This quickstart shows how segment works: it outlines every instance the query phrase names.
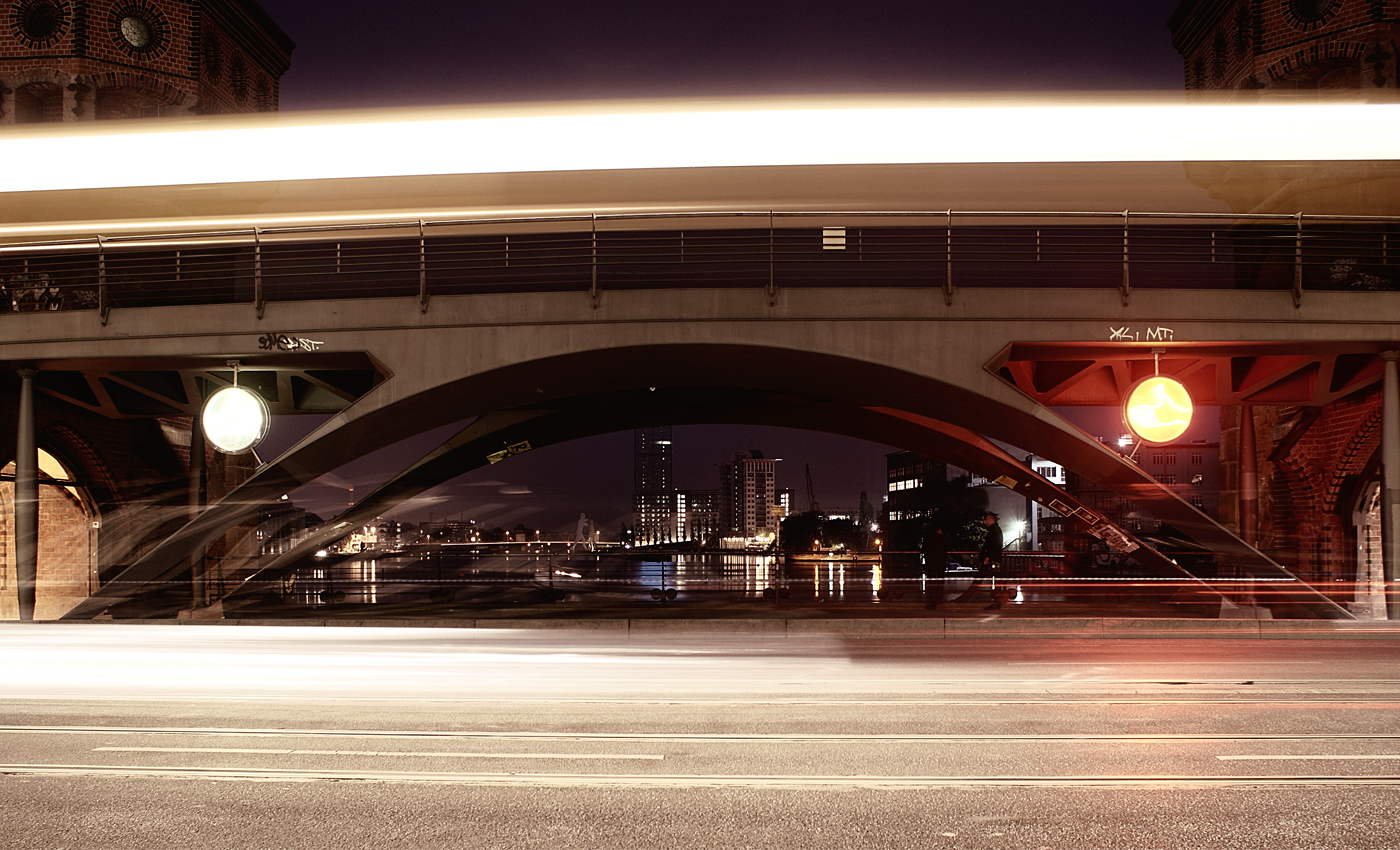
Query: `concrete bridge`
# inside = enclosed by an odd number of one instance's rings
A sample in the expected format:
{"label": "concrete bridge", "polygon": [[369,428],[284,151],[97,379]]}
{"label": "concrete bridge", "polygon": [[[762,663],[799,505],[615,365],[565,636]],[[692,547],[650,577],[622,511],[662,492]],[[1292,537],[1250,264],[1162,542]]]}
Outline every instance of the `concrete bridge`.
{"label": "concrete bridge", "polygon": [[103,320],[99,310],[62,310],[5,316],[0,365],[34,368],[39,387],[71,403],[114,415],[132,415],[132,396],[169,414],[194,413],[207,387],[231,380],[227,360],[240,360],[244,382],[255,381],[279,412],[340,410],[326,424],[135,562],[69,616],[98,614],[141,586],[187,570],[191,555],[265,504],[357,457],[438,426],[475,419],[461,437],[327,529],[351,527],[401,499],[488,462],[486,455],[521,441],[536,447],[592,434],[659,423],[761,422],[845,433],[909,448],[1017,482],[1016,488],[1045,501],[1073,501],[982,438],[1001,440],[1063,464],[1144,507],[1256,576],[1280,575],[1282,569],[1035,399],[1066,394],[1076,370],[1046,384],[1056,362],[1092,363],[1127,382],[1153,368],[1155,349],[1164,374],[1181,374],[1203,405],[1263,396],[1298,403],[1324,403],[1381,379],[1381,353],[1400,345],[1400,305],[1388,293],[1309,291],[1297,307],[1291,291],[1137,289],[1126,300],[1121,289],[968,287],[949,295],[943,286],[760,286],[745,287],[505,292],[442,294],[373,298],[297,301],[251,303],[116,307]]}
{"label": "concrete bridge", "polygon": [[[889,191],[890,209],[816,206],[867,175],[889,183],[897,167],[711,172],[723,187],[707,197],[735,197],[756,180],[788,202],[782,209],[578,209],[519,201],[513,215],[406,219],[381,210],[346,225],[297,194],[297,214],[322,219],[246,227],[197,208],[145,232],[128,226],[109,238],[62,208],[94,197],[98,216],[111,199],[89,192],[45,196],[49,224],[11,227],[0,254],[18,313],[0,316],[0,368],[18,374],[17,482],[33,487],[34,391],[95,415],[119,419],[193,414],[211,389],[231,380],[231,359],[279,412],[335,412],[328,422],[188,522],[132,544],[104,581],[66,616],[96,616],[189,569],[192,556],[265,504],[359,456],[442,425],[470,421],[463,432],[333,521],[322,535],[263,567],[278,570],[361,519],[476,466],[507,445],[540,446],[597,433],[664,423],[751,422],[820,429],[907,447],[1005,480],[1030,498],[1067,507],[1163,575],[1181,575],[1174,565],[992,444],[991,437],[1058,462],[1170,523],[1252,576],[1291,578],[1285,569],[1051,411],[1048,405],[1118,403],[1126,386],[1155,368],[1182,378],[1201,404],[1329,404],[1393,377],[1400,305],[1382,288],[1398,221],[1384,216],[1181,210],[1183,191],[1159,166],[1096,165],[1101,182],[1084,198],[1173,197],[1176,207],[1161,211],[921,210],[910,199],[939,180],[959,192],[990,176],[997,193],[1030,174],[1039,193],[1085,171],[1076,163],[981,170],[947,164],[903,170],[915,188]],[[656,181],[625,174],[629,192],[696,190],[696,175],[667,173]],[[1349,615],[1300,581],[1289,586],[1290,599],[1320,617]],[[602,175],[560,179],[562,199],[598,190]],[[374,196],[375,205],[419,191],[424,178],[406,177]],[[135,192],[135,208],[153,211],[178,191]],[[34,520],[17,514],[19,562],[34,558],[23,536]],[[1400,434],[1395,403],[1387,402],[1385,434]],[[349,192],[339,184],[324,196],[341,205]],[[1337,278],[1339,258],[1352,258],[1350,277]]]}

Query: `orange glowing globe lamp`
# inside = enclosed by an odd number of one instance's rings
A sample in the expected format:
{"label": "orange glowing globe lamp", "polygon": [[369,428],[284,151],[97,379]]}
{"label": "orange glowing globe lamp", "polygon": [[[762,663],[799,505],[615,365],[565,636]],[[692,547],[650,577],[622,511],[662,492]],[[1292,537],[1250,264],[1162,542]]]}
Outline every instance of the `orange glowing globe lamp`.
{"label": "orange glowing globe lamp", "polygon": [[1139,382],[1129,393],[1123,409],[1124,421],[1132,432],[1142,441],[1151,444],[1166,444],[1180,438],[1190,426],[1193,414],[1194,404],[1186,388],[1177,380],[1163,376],[1155,376]]}

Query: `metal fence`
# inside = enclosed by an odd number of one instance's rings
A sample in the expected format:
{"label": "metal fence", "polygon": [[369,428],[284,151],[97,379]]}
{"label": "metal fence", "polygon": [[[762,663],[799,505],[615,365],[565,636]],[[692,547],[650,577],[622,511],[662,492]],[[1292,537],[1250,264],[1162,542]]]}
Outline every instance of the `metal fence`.
{"label": "metal fence", "polygon": [[461,221],[392,221],[332,227],[291,227],[195,233],[126,235],[0,246],[0,313],[97,308],[105,319],[112,308],[249,302],[261,312],[267,302],[362,298],[417,298],[426,311],[430,296],[519,291],[585,291],[669,288],[765,288],[771,296],[781,287],[922,287],[942,290],[950,304],[958,287],[1034,287],[1118,289],[1125,301],[1136,288],[1216,289],[1233,288],[1291,291],[1297,304],[1308,290],[1393,290],[1400,281],[1392,260],[1400,218],[1376,217],[1134,213],[958,212],[894,213],[848,212],[789,213],[620,214]]}

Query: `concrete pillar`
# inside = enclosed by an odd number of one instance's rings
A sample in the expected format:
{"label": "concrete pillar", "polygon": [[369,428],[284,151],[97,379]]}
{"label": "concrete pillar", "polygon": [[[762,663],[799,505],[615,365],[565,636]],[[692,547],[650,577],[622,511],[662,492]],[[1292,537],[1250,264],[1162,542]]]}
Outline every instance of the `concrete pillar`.
{"label": "concrete pillar", "polygon": [[1259,481],[1255,425],[1251,405],[1240,405],[1239,468],[1239,495],[1240,507],[1239,520],[1242,539],[1251,546],[1258,546],[1258,536]]}
{"label": "concrete pillar", "polygon": [[19,616],[20,620],[26,621],[34,619],[36,602],[38,525],[38,451],[35,432],[35,417],[33,381],[35,369],[19,369],[20,389],[16,443],[14,523]]}
{"label": "concrete pillar", "polygon": [[[190,438],[189,485],[188,503],[190,520],[194,520],[204,508],[206,497],[206,481],[205,442],[200,414],[196,413],[192,418]],[[191,568],[193,601],[194,607],[202,607],[209,604],[205,570],[205,553],[201,550],[191,555]]]}
{"label": "concrete pillar", "polygon": [[1400,357],[1400,351],[1383,352],[1382,433],[1381,444],[1382,456],[1381,526],[1383,567],[1385,582],[1387,619],[1400,619],[1400,601],[1396,597],[1397,566],[1396,561],[1397,542],[1400,538],[1400,382],[1397,378],[1397,361]]}

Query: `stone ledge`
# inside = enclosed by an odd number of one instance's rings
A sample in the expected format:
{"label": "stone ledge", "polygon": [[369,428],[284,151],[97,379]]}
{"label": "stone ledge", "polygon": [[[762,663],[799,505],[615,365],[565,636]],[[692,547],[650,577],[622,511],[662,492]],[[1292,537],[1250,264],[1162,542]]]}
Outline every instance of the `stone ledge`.
{"label": "stone ledge", "polygon": [[1095,618],[791,618],[610,618],[364,619],[178,619],[146,620],[34,621],[32,625],[114,626],[129,625],[277,627],[414,628],[430,629],[571,632],[618,635],[636,639],[671,636],[745,637],[752,636],[800,638],[841,637],[859,639],[1012,639],[1019,638],[1108,640],[1135,639],[1400,640],[1400,621],[1246,620]]}

